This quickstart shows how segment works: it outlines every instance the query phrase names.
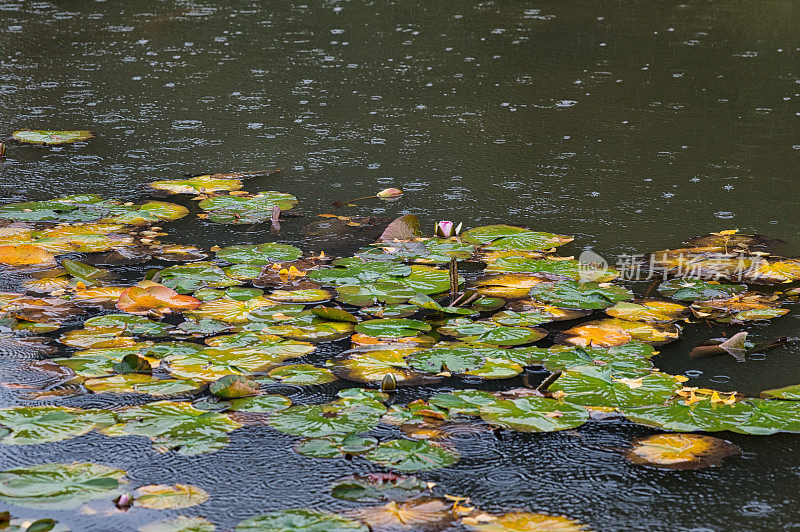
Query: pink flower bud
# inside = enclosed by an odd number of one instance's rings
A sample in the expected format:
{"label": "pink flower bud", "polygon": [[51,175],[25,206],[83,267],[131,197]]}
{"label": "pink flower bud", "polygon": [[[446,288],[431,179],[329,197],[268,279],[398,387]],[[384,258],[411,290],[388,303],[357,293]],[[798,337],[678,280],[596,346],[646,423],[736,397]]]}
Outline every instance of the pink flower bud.
{"label": "pink flower bud", "polygon": [[404,193],[400,189],[394,188],[388,188],[378,192],[377,196],[382,199],[392,199],[400,197]]}
{"label": "pink flower bud", "polygon": [[457,226],[451,221],[439,221],[436,225],[435,232],[435,236],[447,238],[457,236],[460,232],[462,224],[460,224]]}

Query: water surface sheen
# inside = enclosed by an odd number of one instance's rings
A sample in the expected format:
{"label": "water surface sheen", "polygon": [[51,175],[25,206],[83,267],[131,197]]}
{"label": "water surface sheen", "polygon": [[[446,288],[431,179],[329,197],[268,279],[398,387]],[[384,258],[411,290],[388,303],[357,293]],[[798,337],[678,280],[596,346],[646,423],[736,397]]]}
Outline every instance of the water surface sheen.
{"label": "water surface sheen", "polygon": [[[582,1],[403,1],[245,2],[138,1],[0,2],[0,122],[3,135],[17,129],[92,129],[98,137],[83,148],[12,147],[0,169],[0,201],[7,202],[89,191],[135,201],[147,197],[146,182],[200,173],[283,168],[277,176],[246,184],[249,190],[279,190],[297,195],[305,217],[286,221],[280,240],[313,249],[324,246],[301,238],[300,227],[337,200],[369,195],[391,185],[407,192],[399,203],[364,203],[357,213],[383,216],[416,213],[429,225],[441,218],[476,226],[504,221],[577,237],[566,253],[590,249],[609,257],[677,246],[684,238],[731,227],[786,239],[785,254],[800,254],[797,119],[800,88],[797,3],[781,1],[586,2]],[[627,465],[619,453],[633,438],[654,432],[621,422],[587,424],[579,430],[541,435],[483,433],[459,439],[460,464],[421,475],[489,512],[516,508],[571,516],[598,530],[799,530],[797,489],[800,473],[800,439],[796,436],[753,437],[724,433],[746,453],[718,468],[694,472],[656,471]],[[165,515],[203,515],[226,531],[256,513],[296,506],[341,510],[349,505],[328,496],[328,483],[342,475],[381,469],[359,460],[313,460],[293,453],[292,439],[265,426],[240,429],[224,451],[190,458],[156,453],[143,437],[110,438],[94,433],[63,442],[27,447],[0,446],[1,469],[46,461],[95,461],[128,470],[133,485],[176,482],[203,486],[212,496],[205,505],[181,511],[45,512],[76,530],[131,530]],[[725,330],[695,328],[656,359],[662,370],[678,373],[696,369],[689,383],[751,392],[800,382],[799,348],[783,348],[742,364],[726,357],[691,362],[686,354],[692,345]],[[180,222],[174,239],[206,246],[272,240],[265,230]],[[772,325],[749,327],[755,336],[798,336],[798,308]],[[10,353],[0,366],[3,380],[18,380],[29,354]],[[100,396],[86,396],[75,406],[108,406]],[[19,516],[43,516],[43,512],[1,505]],[[292,400],[315,400],[305,392]],[[415,391],[427,397],[434,388]]]}

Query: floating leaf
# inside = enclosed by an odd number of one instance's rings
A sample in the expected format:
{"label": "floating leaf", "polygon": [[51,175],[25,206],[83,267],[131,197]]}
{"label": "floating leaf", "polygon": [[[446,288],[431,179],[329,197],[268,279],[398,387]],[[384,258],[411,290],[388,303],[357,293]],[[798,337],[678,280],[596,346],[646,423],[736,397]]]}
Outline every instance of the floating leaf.
{"label": "floating leaf", "polygon": [[352,314],[340,308],[332,307],[318,307],[311,309],[311,313],[316,316],[329,321],[339,321],[353,323],[358,323],[358,318]]}
{"label": "floating leaf", "polygon": [[598,269],[594,268],[590,272],[588,267],[576,260],[564,260],[560,258],[536,259],[511,256],[498,258],[490,263],[485,270],[487,273],[506,272],[523,272],[541,274],[548,276],[562,277],[577,280],[590,280],[586,277],[591,276],[591,281],[606,282],[615,279],[619,274],[616,270],[609,268]]}
{"label": "floating leaf", "polygon": [[484,277],[474,282],[474,286],[477,292],[483,296],[495,298],[503,298],[508,300],[519,299],[526,297],[534,286],[547,282],[547,279],[534,274],[524,273],[507,273],[505,274],[496,274]]}
{"label": "floating leaf", "polygon": [[790,432],[795,433],[800,432],[800,403],[793,401],[775,401],[760,399],[749,399],[748,403],[752,412],[747,420],[730,429],[735,432],[758,435],[768,435],[780,432]]}
{"label": "floating leaf", "polygon": [[235,529],[236,532],[283,532],[287,531],[308,532],[369,532],[368,526],[350,518],[327,512],[302,509],[290,509],[272,512],[247,519],[239,523]]}
{"label": "floating leaf", "polygon": [[428,490],[427,483],[412,476],[400,476],[392,474],[369,474],[347,477],[336,481],[331,488],[331,495],[336,498],[355,502],[368,503],[391,501],[400,501],[418,496]]}
{"label": "floating leaf", "polygon": [[54,255],[51,253],[37,246],[25,244],[17,245],[0,245],[0,264],[15,267],[36,267],[42,269],[50,268],[56,264]]}
{"label": "floating leaf", "polygon": [[331,289],[313,288],[308,289],[288,290],[275,290],[267,296],[272,300],[283,303],[319,304],[329,301],[337,296],[337,292]]}
{"label": "floating leaf", "polygon": [[365,284],[341,285],[337,286],[338,295],[337,300],[343,303],[360,307],[365,307],[379,303],[383,303],[393,305],[406,302],[417,293],[415,290],[397,282],[391,281],[380,281],[378,282]]}
{"label": "floating leaf", "polygon": [[51,145],[68,144],[79,142],[86,141],[94,137],[92,132],[84,130],[66,130],[62,131],[50,130],[19,130],[12,133],[12,138],[22,143]]}
{"label": "floating leaf", "polygon": [[498,400],[492,403],[482,405],[479,410],[481,418],[489,424],[511,430],[522,432],[549,432],[570,429],[581,425],[590,418],[588,412],[584,407],[541,397],[523,397],[518,399],[506,400]]}
{"label": "floating leaf", "polygon": [[370,261],[353,257],[344,259],[339,259],[332,263],[334,267],[321,269],[308,272],[308,278],[323,284],[333,286],[368,283],[380,280],[398,280],[413,273],[412,267],[394,263]]}
{"label": "floating leaf", "polygon": [[722,299],[700,300],[694,302],[690,308],[697,317],[716,320],[725,323],[732,322],[739,323],[747,321],[766,320],[787,314],[790,310],[779,307],[776,296],[769,296],[753,292],[749,292]]}
{"label": "floating leaf", "polygon": [[271,334],[283,336],[287,338],[307,341],[316,343],[340,340],[349,336],[353,330],[353,323],[337,321],[327,321],[316,317],[310,312],[305,312],[289,319],[283,320],[274,325],[269,322],[253,322],[245,327],[250,330],[257,330],[265,334]]}
{"label": "floating leaf", "polygon": [[615,377],[611,369],[605,369],[594,366],[574,367],[564,372],[549,388],[550,392],[564,392],[563,399],[571,403],[595,407],[617,407],[622,408],[661,404],[668,400],[676,391],[682,387],[680,381],[674,376],[656,372],[633,378]]}
{"label": "floating leaf", "polygon": [[162,270],[158,273],[162,284],[183,294],[191,293],[204,288],[224,288],[236,285],[237,281],[232,279],[219,267],[209,262],[196,262],[196,263],[172,266]]}
{"label": "floating leaf", "polygon": [[480,349],[435,347],[413,353],[406,358],[409,365],[413,368],[432,373],[438,373],[442,371],[447,371],[455,373],[462,373],[483,367],[486,362],[486,356],[482,354]]}
{"label": "floating leaf", "polygon": [[665,469],[699,469],[721,465],[724,458],[742,453],[741,448],[725,440],[708,436],[691,434],[660,434],[637,440],[626,454],[626,458],[633,464]]}
{"label": "floating leaf", "polygon": [[453,503],[439,499],[416,499],[403,502],[392,501],[384,505],[378,506],[361,508],[351,511],[350,514],[364,522],[374,530],[420,530],[439,529],[445,527],[455,519]]}
{"label": "floating leaf", "polygon": [[426,381],[430,382],[438,380],[435,376],[430,376],[410,368],[404,357],[419,350],[418,347],[401,344],[391,344],[387,345],[371,345],[358,347],[342,353],[330,360],[328,364],[336,375],[342,378],[359,382],[380,383],[387,374],[393,374],[398,385],[408,385]]}
{"label": "floating leaf", "polygon": [[119,374],[141,374],[148,375],[152,374],[152,367],[146,359],[135,354],[131,353],[132,354],[126,354],[119,363],[115,363],[112,367],[114,371]]}
{"label": "floating leaf", "polygon": [[774,389],[765,390],[760,393],[761,397],[767,399],[796,400],[800,400],[800,385],[793,385]]}
{"label": "floating leaf", "polygon": [[227,375],[210,384],[209,388],[209,392],[215,396],[224,399],[233,399],[250,396],[254,395],[258,393],[258,383],[239,375]]}
{"label": "floating leaf", "polygon": [[530,294],[533,298],[542,302],[562,307],[588,309],[602,309],[613,306],[616,302],[632,299],[634,294],[628,289],[614,285],[591,282],[583,283],[570,280],[551,282],[538,284],[532,287]]}
{"label": "floating leaf", "polygon": [[151,395],[157,397],[184,394],[196,391],[199,387],[198,383],[188,380],[166,379],[155,378],[149,375],[135,374],[126,374],[85,380],[83,384],[88,389],[96,393],[135,393]]}
{"label": "floating leaf", "polygon": [[335,435],[343,435],[364,432],[374,427],[378,422],[385,409],[380,403],[374,402],[368,404],[338,400],[334,402],[322,405],[297,405],[278,412],[270,418],[269,424],[278,431],[294,435],[316,438]]}
{"label": "floating leaf", "polygon": [[360,309],[361,313],[378,318],[402,318],[411,316],[417,312],[419,308],[415,305],[405,304],[399,304],[395,305],[377,306],[362,308]]}
{"label": "floating leaf", "polygon": [[287,262],[297,260],[302,254],[301,250],[293,246],[271,242],[255,245],[236,245],[223,248],[216,253],[218,258],[233,263],[239,263],[259,265],[269,265],[275,263]]}
{"label": "floating leaf", "polygon": [[125,471],[98,464],[76,462],[71,464],[57,463],[50,463],[12,469],[0,472],[0,499],[8,503],[29,508],[58,509],[71,509],[91,500],[109,498],[118,490],[119,484],[124,482]]}
{"label": "floating leaf", "polygon": [[238,190],[242,188],[242,183],[239,179],[218,178],[212,175],[201,175],[189,178],[157,181],[149,183],[149,186],[154,189],[172,194],[198,194],[227,191],[228,192]]}
{"label": "floating leaf", "polygon": [[314,366],[310,364],[297,364],[291,365],[281,366],[270,371],[268,375],[272,378],[285,384],[302,385],[313,385],[324,384],[336,380],[336,376],[327,369]]}
{"label": "floating leaf", "polygon": [[420,227],[420,223],[417,217],[413,215],[403,215],[392,221],[386,228],[380,237],[381,241],[407,240],[411,240],[422,235]]}
{"label": "floating leaf", "polygon": [[626,409],[622,412],[624,416],[636,423],[672,431],[686,432],[703,431],[710,432],[734,429],[750,418],[753,408],[749,404],[738,402],[731,404],[715,403],[707,399],[702,399],[687,405],[682,401],[673,401],[665,404]]}
{"label": "floating leaf", "polygon": [[291,406],[291,400],[281,395],[262,395],[258,396],[230,400],[230,410],[237,412],[262,413],[270,413],[285,409]]}
{"label": "floating leaf", "polygon": [[175,484],[174,486],[166,485],[149,485],[138,488],[135,493],[134,502],[136,506],[157,510],[176,509],[182,509],[198,505],[204,503],[209,497],[208,493],[204,490],[198,487],[184,484]]}
{"label": "floating leaf", "polygon": [[193,297],[179,294],[175,291],[163,285],[153,283],[143,287],[137,286],[129,288],[121,293],[116,305],[122,311],[135,314],[147,314],[154,311],[161,313],[178,312],[195,309],[200,304],[199,300]]}
{"label": "floating leaf", "polygon": [[195,517],[177,516],[179,517],[165,519],[147,524],[139,528],[139,532],[214,532],[216,528],[211,522],[201,517]]}
{"label": "floating leaf", "polygon": [[229,443],[227,434],[241,426],[223,414],[198,410],[188,403],[178,403],[162,401],[140,406],[135,406],[122,409],[116,412],[119,423],[103,430],[108,436],[123,436],[130,435],[145,436],[152,440],[156,448],[162,452],[173,450],[182,455],[192,455],[217,451]]}
{"label": "floating leaf", "polygon": [[297,204],[297,199],[289,194],[273,191],[269,191],[251,195],[226,195],[216,196],[200,201],[199,207],[208,212],[208,219],[216,223],[229,224],[249,224],[262,223],[270,220],[276,206],[282,210],[289,210]]}
{"label": "floating leaf", "polygon": [[403,472],[413,472],[440,468],[455,464],[460,458],[456,450],[423,440],[416,441],[403,439],[399,440],[395,439],[383,442],[375,449],[364,456],[371,462]]}
{"label": "floating leaf", "polygon": [[474,228],[462,233],[461,238],[464,241],[479,245],[487,244],[499,239],[504,238],[522,233],[528,232],[528,229],[507,225],[491,225]]}
{"label": "floating leaf", "polygon": [[649,343],[656,346],[666,344],[679,338],[681,329],[675,323],[649,323],[638,321],[630,321],[613,318],[590,321],[562,332],[563,343],[582,346],[609,347],[623,345],[633,340]]}
{"label": "floating leaf", "polygon": [[620,346],[606,348],[574,346],[576,347],[556,346],[551,347],[541,363],[550,371],[560,371],[579,366],[596,366],[608,369],[616,376],[637,376],[650,373],[654,367],[649,359],[657,353],[651,345],[632,341]]}
{"label": "floating leaf", "polygon": [[188,318],[201,320],[204,319],[210,319],[238,325],[247,323],[254,318],[253,314],[258,312],[259,310],[275,306],[276,303],[264,297],[255,297],[245,300],[233,299],[225,297],[225,298],[208,301],[202,303],[195,309],[185,314]]}
{"label": "floating leaf", "polygon": [[431,330],[431,326],[418,320],[404,319],[375,319],[361,322],[355,326],[355,331],[362,334],[382,338],[397,338],[415,336]]}
{"label": "floating leaf", "polygon": [[693,278],[679,278],[669,280],[664,282],[659,285],[658,290],[664,296],[683,301],[691,301],[717,299],[729,297],[747,291],[746,285],[738,284],[723,284],[713,281],[705,281]]}
{"label": "floating leaf", "polygon": [[14,445],[31,445],[64,440],[85,434],[96,428],[108,426],[114,423],[114,417],[111,412],[103,410],[83,410],[71,408],[48,406],[39,407],[20,407],[0,409],[0,424],[11,432],[0,439],[3,444]]}
{"label": "floating leaf", "polygon": [[512,512],[498,517],[482,514],[475,517],[465,517],[462,521],[470,531],[479,532],[578,532],[589,531],[586,527],[577,521],[561,516],[554,516],[542,514],[523,512]]}
{"label": "floating leaf", "polygon": [[630,302],[619,302],[612,307],[605,309],[605,312],[612,317],[632,321],[636,321],[664,323],[680,320],[687,315],[688,309],[683,305],[664,301],[643,299]]}
{"label": "floating leaf", "polygon": [[296,451],[301,455],[316,458],[336,458],[348,455],[359,455],[374,449],[377,445],[377,439],[370,437],[365,437],[352,434],[346,435],[335,435],[319,438],[306,438],[298,442],[296,446]]}

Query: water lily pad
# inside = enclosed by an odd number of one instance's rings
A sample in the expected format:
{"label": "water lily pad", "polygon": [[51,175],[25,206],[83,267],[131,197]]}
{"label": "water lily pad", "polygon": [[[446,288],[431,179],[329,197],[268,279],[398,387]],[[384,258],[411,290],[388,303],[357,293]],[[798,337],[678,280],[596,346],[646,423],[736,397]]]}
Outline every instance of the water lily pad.
{"label": "water lily pad", "polygon": [[259,395],[259,396],[240,398],[231,400],[229,410],[237,412],[260,413],[270,413],[285,409],[291,406],[291,400],[281,395]]}
{"label": "water lily pad", "polygon": [[612,317],[632,321],[637,321],[661,323],[666,323],[679,320],[685,317],[688,313],[688,309],[683,305],[664,301],[643,299],[630,302],[620,302],[609,308],[605,309],[605,312]]}
{"label": "water lily pad", "polygon": [[335,307],[318,307],[311,309],[311,313],[316,316],[329,321],[339,321],[353,323],[358,323],[358,318],[349,312],[343,309]]}
{"label": "water lily pad", "polygon": [[104,433],[110,436],[122,436],[133,435],[149,437],[158,451],[164,452],[173,450],[182,455],[194,455],[216,451],[226,446],[228,442],[227,434],[241,426],[223,414],[199,410],[188,403],[161,401],[122,409],[116,412],[119,423],[104,429]]}
{"label": "water lily pad", "polygon": [[590,530],[577,521],[561,516],[554,516],[543,514],[524,512],[512,512],[499,516],[488,516],[484,514],[473,517],[465,517],[462,521],[469,531],[480,532],[582,532]]}
{"label": "water lily pad", "polygon": [[644,425],[672,431],[687,432],[703,431],[708,432],[728,430],[733,430],[749,419],[754,408],[747,403],[737,402],[731,404],[715,403],[706,398],[687,405],[684,401],[675,400],[665,404],[626,409],[622,412],[625,417],[634,422]]}
{"label": "water lily pad", "polygon": [[401,264],[386,262],[367,261],[359,258],[352,257],[334,261],[333,267],[316,270],[308,272],[308,278],[323,284],[332,286],[349,285],[358,285],[364,283],[370,283],[381,280],[391,281],[406,277],[412,273],[412,267]]}
{"label": "water lily pad", "polygon": [[548,282],[548,280],[535,274],[525,273],[505,273],[485,276],[481,278],[473,283],[475,290],[482,296],[494,298],[502,298],[508,300],[521,299],[527,297],[531,289],[537,285]]}
{"label": "water lily pad", "polygon": [[247,519],[239,523],[235,529],[236,532],[285,532],[289,531],[306,532],[368,532],[369,528],[365,525],[350,518],[327,512],[302,509],[292,509],[272,512]]}
{"label": "water lily pad", "polygon": [[380,303],[384,303],[390,305],[394,305],[407,302],[412,297],[416,294],[415,290],[403,284],[393,281],[378,281],[378,282],[363,284],[341,285],[337,286],[338,295],[336,299],[342,303],[360,307],[366,307]]}
{"label": "water lily pad", "polygon": [[301,340],[316,343],[334,341],[349,337],[353,330],[353,324],[348,322],[334,321],[328,321],[317,317],[310,312],[304,312],[288,319],[274,323],[269,321],[253,322],[244,327],[249,330],[256,330],[266,334],[278,335],[291,339]]}
{"label": "water lily pad", "polygon": [[435,347],[413,353],[406,358],[408,364],[413,368],[432,373],[438,373],[442,371],[447,371],[455,373],[462,373],[483,367],[486,363],[486,356],[482,354],[480,349]]}
{"label": "water lily pad", "polygon": [[702,435],[680,434],[659,434],[637,440],[626,454],[626,458],[633,464],[665,469],[699,469],[717,466],[721,466],[724,458],[742,453],[741,449],[728,441],[713,437]]}
{"label": "water lily pad", "polygon": [[227,297],[210,301],[206,301],[200,304],[193,310],[185,313],[186,317],[197,320],[208,319],[214,320],[237,325],[248,323],[253,319],[258,310],[275,306],[275,302],[262,296],[244,300],[238,299],[233,299]]}
{"label": "water lily pad", "polygon": [[775,296],[769,296],[754,292],[745,292],[728,298],[696,301],[692,304],[691,309],[695,316],[724,323],[732,322],[737,323],[748,321],[767,320],[787,314],[790,310],[779,307],[780,303]]}
{"label": "water lily pad", "polygon": [[305,438],[296,444],[296,451],[301,455],[316,458],[336,458],[348,455],[359,455],[367,452],[375,448],[378,443],[377,439],[370,437],[365,437],[352,434],[346,435],[335,435],[319,438]]}
{"label": "water lily pad", "polygon": [[91,131],[84,130],[19,130],[12,133],[12,138],[21,143],[53,145],[65,144],[69,144],[86,141],[94,137]]}
{"label": "water lily pad", "polygon": [[314,366],[310,364],[297,364],[281,366],[270,371],[268,375],[272,378],[285,384],[304,385],[313,385],[324,384],[336,380],[336,376],[327,369]]}
{"label": "water lily pad", "polygon": [[489,392],[478,390],[455,390],[454,392],[437,394],[429,398],[429,402],[436,406],[446,409],[451,416],[461,414],[461,415],[480,416],[480,408],[485,405],[493,405],[498,399]]}
{"label": "water lily pad", "polygon": [[543,365],[550,371],[560,371],[579,366],[596,366],[602,369],[609,369],[613,375],[627,377],[649,374],[654,366],[650,360],[657,352],[651,345],[635,341],[631,341],[624,345],[607,348],[573,346],[575,347],[559,346],[554,346],[548,349],[548,353],[543,360]]}
{"label": "water lily pad", "polygon": [[200,201],[199,207],[207,212],[208,219],[216,223],[229,224],[253,224],[269,221],[276,206],[282,211],[291,209],[298,203],[297,199],[290,194],[273,191],[267,191],[252,195],[226,195],[216,196]]}
{"label": "water lily pad", "polygon": [[359,312],[377,318],[403,318],[411,316],[418,312],[419,308],[415,305],[407,304],[398,304],[394,305],[376,306],[361,308]]}
{"label": "water lily pad", "polygon": [[348,513],[368,524],[372,530],[422,530],[441,529],[456,519],[453,502],[440,499],[421,498],[402,502],[392,501],[384,505],[359,508]]}
{"label": "water lily pad", "polygon": [[419,347],[400,344],[390,344],[387,345],[361,346],[342,353],[330,360],[328,364],[334,374],[342,378],[359,382],[380,383],[387,374],[392,374],[398,385],[405,385],[416,384],[420,382],[435,382],[438,378],[415,370],[408,365],[405,357],[419,350]]}
{"label": "water lily pad", "polygon": [[289,245],[270,242],[256,245],[236,245],[223,248],[216,253],[218,258],[233,263],[241,263],[259,265],[266,265],[297,260],[302,254],[301,249]]}
{"label": "water lily pad", "polygon": [[561,333],[561,343],[583,346],[606,347],[621,346],[633,340],[650,343],[655,346],[666,344],[679,338],[681,330],[675,323],[650,323],[639,321],[631,321],[614,318],[594,320],[566,330]]}
{"label": "water lily pad", "polygon": [[400,501],[418,496],[428,490],[427,483],[413,476],[400,476],[393,474],[369,474],[367,475],[358,475],[344,478],[334,482],[331,488],[331,495],[336,498],[355,502],[368,503],[391,501]]}
{"label": "water lily pad", "polygon": [[188,294],[204,288],[226,288],[238,284],[236,280],[231,279],[221,268],[209,262],[196,262],[196,263],[172,266],[159,271],[160,283],[182,294]]}
{"label": "water lily pad", "polygon": [[774,389],[765,390],[760,393],[761,397],[767,399],[797,400],[800,400],[800,385],[793,385]]}
{"label": "water lily pad", "polygon": [[578,366],[566,371],[548,388],[552,393],[563,392],[563,400],[585,406],[622,408],[661,404],[668,400],[682,386],[680,381],[672,375],[655,372],[634,378],[616,377],[610,368],[601,368],[594,366]]}
{"label": "water lily pad", "polygon": [[194,309],[201,303],[198,299],[185,295],[180,295],[175,291],[163,285],[155,283],[149,283],[145,286],[134,286],[121,293],[116,305],[118,309],[128,313],[145,315],[155,311],[162,314],[172,312],[180,312]]}
{"label": "water lily pad", "polygon": [[368,431],[377,424],[385,408],[381,410],[375,409],[378,403],[366,405],[362,403],[338,400],[324,405],[297,405],[275,413],[269,420],[269,425],[281,432],[294,435],[315,438],[337,435],[343,435]]}
{"label": "water lily pad", "polygon": [[455,449],[422,440],[416,441],[403,439],[399,440],[395,439],[382,442],[377,448],[365,455],[365,459],[378,464],[402,472],[412,472],[442,468],[455,464],[461,458]]}
{"label": "water lily pad", "polygon": [[8,503],[29,508],[58,509],[68,509],[75,508],[87,501],[111,497],[117,491],[120,484],[125,482],[125,471],[98,464],[76,462],[71,464],[57,463],[50,463],[12,469],[0,472],[0,499]]}
{"label": "water lily pad", "polygon": [[531,288],[530,295],[536,300],[561,307],[588,309],[603,309],[611,306],[620,301],[633,299],[633,293],[628,289],[619,286],[602,283],[589,282],[583,283],[571,280],[537,284]]}
{"label": "water lily pad", "polygon": [[209,385],[209,392],[215,396],[224,399],[233,399],[250,396],[254,395],[258,393],[258,385],[256,382],[239,375],[226,375],[215,381]]}
{"label": "water lily pad", "polygon": [[397,338],[415,336],[431,330],[431,325],[418,320],[406,319],[375,319],[364,321],[355,325],[355,331],[362,334],[382,338]]}
{"label": "water lily pad", "polygon": [[64,440],[85,434],[96,428],[100,428],[111,425],[115,422],[113,413],[103,410],[83,410],[72,408],[49,406],[39,407],[20,407],[0,409],[0,425],[11,431],[0,439],[3,444],[14,445],[31,445]]}
{"label": "water lily pad", "polygon": [[793,401],[778,401],[759,399],[749,399],[747,403],[751,409],[751,415],[743,422],[730,429],[735,432],[758,435],[767,435],[779,432],[790,432],[795,433],[800,432],[800,403]]}
{"label": "water lily pad", "polygon": [[214,532],[216,528],[213,523],[201,517],[196,517],[176,516],[178,517],[164,519],[144,525],[137,530],[140,532]]}
{"label": "water lily pad", "polygon": [[174,486],[168,485],[151,485],[143,486],[137,489],[134,495],[134,504],[137,506],[156,510],[177,509],[187,508],[201,504],[208,500],[209,496],[205,490],[196,486],[181,484],[175,484]]}
{"label": "water lily pad", "polygon": [[506,272],[523,272],[541,274],[551,277],[562,277],[582,281],[608,282],[618,277],[619,273],[612,268],[590,268],[576,260],[546,259],[535,259],[511,256],[498,258],[490,263],[485,270],[487,273]]}
{"label": "water lily pad", "polygon": [[267,296],[272,300],[283,303],[291,303],[314,304],[324,303],[333,299],[337,296],[337,292],[331,289],[317,288],[307,288],[309,289],[286,290],[275,290]]}
{"label": "water lily pad", "polygon": [[128,374],[124,375],[116,375],[100,378],[88,379],[83,383],[86,388],[95,393],[130,393],[147,394],[157,397],[170,396],[190,393],[198,390],[200,386],[197,382],[189,380],[167,379],[156,378],[149,375],[135,374]]}
{"label": "water lily pad", "polygon": [[747,289],[747,285],[737,284],[724,284],[714,281],[705,281],[693,278],[679,278],[666,281],[659,285],[658,290],[664,296],[683,301],[689,301],[704,300],[724,298],[745,292]]}
{"label": "water lily pad", "polygon": [[151,188],[171,194],[199,194],[215,192],[231,191],[240,190],[243,185],[241,181],[237,179],[218,178],[211,175],[202,175],[184,179],[163,180],[148,183]]}
{"label": "water lily pad", "polygon": [[480,406],[480,417],[489,424],[511,430],[522,432],[549,432],[570,429],[581,425],[589,419],[589,413],[584,407],[541,397],[523,397],[518,399],[500,400]]}
{"label": "water lily pad", "polygon": [[163,336],[172,328],[170,324],[155,321],[143,316],[124,314],[108,314],[91,318],[85,321],[84,326],[85,330],[98,329],[117,329],[122,333],[128,335],[154,337],[158,337]]}
{"label": "water lily pad", "polygon": [[505,310],[492,315],[491,320],[499,325],[514,327],[535,327],[541,324],[553,321],[553,316],[548,312],[541,310],[533,310],[520,312],[516,312],[511,310]]}

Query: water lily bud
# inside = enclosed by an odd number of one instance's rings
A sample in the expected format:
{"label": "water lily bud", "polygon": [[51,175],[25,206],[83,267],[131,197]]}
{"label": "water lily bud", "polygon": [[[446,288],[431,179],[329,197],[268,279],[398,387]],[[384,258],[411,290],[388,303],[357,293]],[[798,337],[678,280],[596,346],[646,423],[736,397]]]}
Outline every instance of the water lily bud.
{"label": "water lily bud", "polygon": [[435,236],[443,237],[448,238],[456,236],[460,233],[462,225],[460,222],[457,227],[452,221],[440,221],[436,223],[435,232]]}
{"label": "water lily bud", "polygon": [[377,196],[382,199],[392,199],[400,197],[404,193],[400,189],[394,188],[388,188],[378,192]]}
{"label": "water lily bud", "polygon": [[387,392],[391,392],[396,391],[397,383],[395,376],[391,373],[387,373],[383,378],[381,384],[381,391]]}
{"label": "water lily bud", "polygon": [[131,494],[126,492],[122,494],[114,500],[115,505],[120,509],[127,510],[132,504],[133,500]]}

